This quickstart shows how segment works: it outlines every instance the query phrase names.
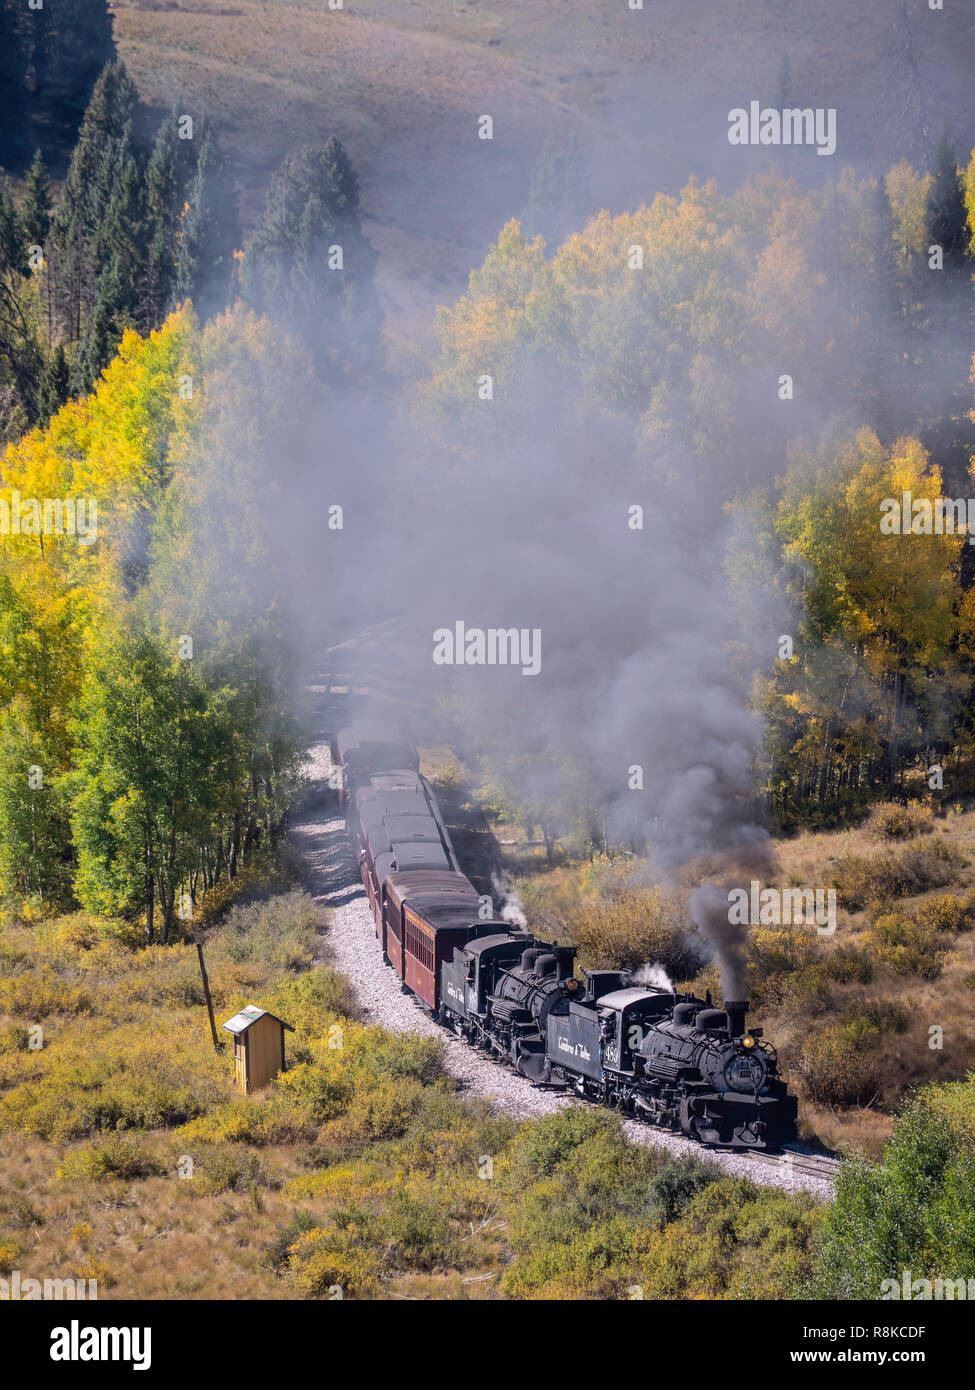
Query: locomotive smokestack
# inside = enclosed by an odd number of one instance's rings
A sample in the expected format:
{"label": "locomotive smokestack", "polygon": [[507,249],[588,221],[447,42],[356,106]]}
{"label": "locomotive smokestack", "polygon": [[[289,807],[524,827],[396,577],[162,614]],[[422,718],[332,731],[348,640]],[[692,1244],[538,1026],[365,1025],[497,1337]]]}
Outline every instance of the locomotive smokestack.
{"label": "locomotive smokestack", "polygon": [[745,1030],[745,1016],[748,1006],[747,1001],[726,1001],[724,1007],[728,1017],[729,1034],[733,1038],[741,1036]]}

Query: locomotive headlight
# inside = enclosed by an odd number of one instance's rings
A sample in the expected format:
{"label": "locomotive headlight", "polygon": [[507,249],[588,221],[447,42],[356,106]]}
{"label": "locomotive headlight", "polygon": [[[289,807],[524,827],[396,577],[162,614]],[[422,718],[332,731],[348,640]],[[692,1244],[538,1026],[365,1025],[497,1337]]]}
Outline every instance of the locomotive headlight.
{"label": "locomotive headlight", "polygon": [[568,992],[573,993],[577,991],[579,987],[579,981],[574,978],[569,978],[565,983],[565,987]]}
{"label": "locomotive headlight", "polygon": [[755,1038],[746,1033],[741,1039],[742,1046],[746,1048],[751,1048],[755,1046]]}

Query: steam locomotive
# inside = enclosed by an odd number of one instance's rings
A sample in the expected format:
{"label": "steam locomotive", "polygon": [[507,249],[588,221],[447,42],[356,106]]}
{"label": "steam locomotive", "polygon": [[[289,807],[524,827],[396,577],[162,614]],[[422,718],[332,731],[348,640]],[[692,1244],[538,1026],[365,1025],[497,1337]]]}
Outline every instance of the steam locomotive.
{"label": "steam locomotive", "polygon": [[341,797],[385,961],[439,1024],[510,1065],[535,1084],[570,1088],[581,1097],[606,1104],[709,1145],[741,1149],[775,1149],[797,1138],[797,1103],[778,1073],[775,1051],[758,1029],[746,1029],[744,1000],[713,1007],[711,999],[635,984],[628,971],[597,970],[575,977],[575,948],[546,942],[494,916],[491,905],[459,870],[454,848],[431,787],[419,771],[418,755],[395,725],[369,721],[339,731],[334,755],[342,769]]}

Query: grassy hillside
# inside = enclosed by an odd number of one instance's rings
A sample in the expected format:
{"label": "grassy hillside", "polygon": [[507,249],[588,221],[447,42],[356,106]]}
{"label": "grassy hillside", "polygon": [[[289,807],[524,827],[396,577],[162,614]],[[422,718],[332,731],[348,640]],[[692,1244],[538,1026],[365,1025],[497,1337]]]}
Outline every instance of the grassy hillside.
{"label": "grassy hillside", "polygon": [[[742,150],[729,159],[727,112],[753,98],[778,102],[785,57],[790,75],[786,96],[802,105],[838,107],[839,147],[832,161],[794,150],[786,169],[801,180],[831,177],[848,160],[865,173],[905,157],[924,165],[945,120],[963,146],[975,124],[975,100],[968,77],[975,54],[975,16],[954,6],[939,14],[911,5],[906,31],[898,0],[757,5],[751,0],[707,0],[690,8],[679,0],[649,0],[643,12],[629,10],[624,0],[470,0],[446,6],[435,0],[348,0],[341,11],[329,10],[325,1],[151,0],[116,6],[118,48],[146,102],[165,109],[176,99],[215,118],[244,194],[245,222],[253,218],[273,168],[301,142],[338,134],[362,175],[369,234],[382,254],[379,279],[394,332],[429,332],[431,305],[453,299],[501,225],[527,202],[532,170],[546,143],[579,149],[577,168],[565,196],[577,223],[593,208],[628,206],[683,184],[689,171],[732,185],[769,161],[768,151]],[[476,118],[486,112],[495,117],[494,141],[476,139]]]}

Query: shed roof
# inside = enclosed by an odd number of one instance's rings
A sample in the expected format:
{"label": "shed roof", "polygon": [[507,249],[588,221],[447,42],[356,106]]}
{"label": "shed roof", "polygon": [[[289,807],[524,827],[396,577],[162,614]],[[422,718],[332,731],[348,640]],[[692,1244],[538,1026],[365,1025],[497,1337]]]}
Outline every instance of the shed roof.
{"label": "shed roof", "polygon": [[237,1035],[244,1033],[262,1017],[270,1017],[290,1031],[295,1031],[293,1027],[277,1016],[255,1006],[249,1004],[233,1017],[222,1024],[223,1029]]}

